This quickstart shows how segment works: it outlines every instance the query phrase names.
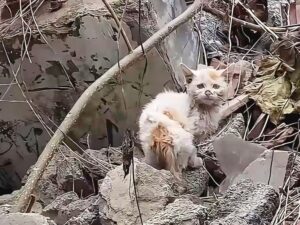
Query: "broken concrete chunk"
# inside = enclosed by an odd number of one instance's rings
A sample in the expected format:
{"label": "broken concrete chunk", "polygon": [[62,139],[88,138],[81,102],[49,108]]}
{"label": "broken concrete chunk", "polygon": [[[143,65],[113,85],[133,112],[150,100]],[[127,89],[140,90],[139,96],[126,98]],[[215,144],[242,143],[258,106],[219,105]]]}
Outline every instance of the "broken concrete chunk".
{"label": "broken concrete chunk", "polygon": [[[223,124],[220,124],[220,126],[216,134],[211,137],[198,145],[198,153],[203,159],[205,166],[207,170],[218,184],[219,184],[224,180],[226,176],[224,172],[222,170],[219,162],[214,151],[214,147],[212,143],[215,138],[220,138],[226,136],[227,134],[231,134],[237,137],[242,137],[244,133],[245,130],[244,119],[242,114],[236,114],[230,121],[228,120],[223,121]],[[216,185],[214,181],[210,181],[212,185]],[[217,133],[219,135],[216,137]]]}
{"label": "broken concrete chunk", "polygon": [[225,192],[224,196],[217,201],[212,207],[209,211],[208,215],[212,225],[238,224],[257,225],[270,224],[279,204],[279,198],[277,193],[271,186],[263,184],[255,184],[248,179],[242,180],[237,183],[233,185]]}
{"label": "broken concrete chunk", "polygon": [[36,195],[38,200],[42,202],[44,206],[48,205],[49,204],[53,201],[60,195],[64,193],[63,190],[61,190],[59,189],[57,184],[52,183],[50,180],[46,179],[44,181],[40,180],[37,185],[37,187],[35,193]]}
{"label": "broken concrete chunk", "polygon": [[223,192],[229,187],[237,176],[242,173],[249,164],[253,161],[258,158],[260,154],[264,152],[267,149],[262,146],[244,141],[242,138],[239,138],[231,134],[229,134],[222,138],[216,139],[213,143],[214,149],[221,166],[221,169],[226,173],[226,178],[220,186],[220,191]]}
{"label": "broken concrete chunk", "polygon": [[68,192],[56,198],[55,201],[50,204],[43,209],[42,215],[49,217],[59,225],[64,224],[70,219],[78,216],[82,213],[92,205],[92,203],[96,201],[98,197],[96,196],[92,196],[87,199],[79,199],[78,195],[74,192]]}
{"label": "broken concrete chunk", "polygon": [[[135,159],[134,164],[135,183],[138,195],[138,200],[143,220],[146,221],[165,208],[165,207],[170,201],[174,199],[177,193],[178,187],[174,178],[169,171],[163,170],[157,170],[149,165],[142,163]],[[128,175],[124,180],[124,174],[122,166],[119,166],[108,172],[101,185],[100,190],[101,195],[106,202],[106,204],[103,208],[101,213],[107,218],[115,222],[119,225],[132,225],[137,224],[139,217],[134,190],[133,178]]]}
{"label": "broken concrete chunk", "polygon": [[51,203],[44,208],[42,212],[42,215],[49,217],[53,220],[56,218],[59,211],[62,207],[66,206],[72,202],[73,202],[80,199],[79,198],[78,195],[74,192],[68,192],[64,194],[59,196]]}
{"label": "broken concrete chunk", "polygon": [[[241,174],[236,177],[233,183],[243,179],[249,178],[255,183],[259,183],[268,184],[272,186],[278,192],[280,187],[282,188],[284,184],[284,179],[289,156],[289,152],[285,151],[270,150],[266,150],[261,156],[249,164],[245,170]],[[271,161],[272,163],[272,169],[271,166]]]}
{"label": "broken concrete chunk", "polygon": [[70,219],[78,216],[91,206],[93,202],[95,202],[98,197],[96,196],[92,196],[87,199],[80,199],[70,203],[70,204],[67,205],[62,207],[61,208],[58,212],[57,218],[56,218],[55,222],[59,225],[63,225]]}
{"label": "broken concrete chunk", "polygon": [[43,216],[38,214],[30,213],[12,213],[10,214],[0,215],[0,225],[56,225],[54,222]]}
{"label": "broken concrete chunk", "polygon": [[79,196],[83,196],[84,197],[94,193],[92,186],[88,181],[84,175],[79,161],[75,158],[74,158],[69,157],[62,161],[57,164],[57,181],[59,188],[65,191],[72,191],[74,190]]}
{"label": "broken concrete chunk", "polygon": [[66,225],[109,225],[109,223],[104,223],[101,218],[99,214],[99,206],[101,203],[101,197],[98,196],[95,201],[91,203],[91,205],[86,208],[82,213],[75,217],[73,217],[67,221]]}
{"label": "broken concrete chunk", "polygon": [[191,194],[198,195],[196,196],[201,196],[207,188],[209,179],[209,175],[207,171],[202,167],[201,167],[197,169],[183,171],[183,178],[186,189],[186,193]]}
{"label": "broken concrete chunk", "polygon": [[169,224],[176,225],[199,225],[204,224],[204,220],[206,219],[206,208],[200,205],[196,205],[191,202],[190,200],[184,199],[177,199],[172,203],[171,203],[167,206],[165,210],[157,214],[152,218],[150,220],[146,221],[145,225],[171,225]]}

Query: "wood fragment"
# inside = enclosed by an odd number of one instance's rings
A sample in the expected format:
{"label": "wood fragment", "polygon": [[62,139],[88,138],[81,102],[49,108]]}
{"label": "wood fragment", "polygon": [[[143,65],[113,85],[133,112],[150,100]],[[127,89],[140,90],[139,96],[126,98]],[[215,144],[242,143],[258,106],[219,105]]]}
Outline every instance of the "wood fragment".
{"label": "wood fragment", "polygon": [[247,94],[243,94],[231,100],[225,104],[221,110],[222,119],[224,119],[230,115],[238,109],[246,104],[249,100],[249,95]]}
{"label": "wood fragment", "polygon": [[[141,46],[139,46],[113,66],[105,73],[87,88],[74,105],[45,147],[42,153],[38,159],[31,172],[26,183],[23,188],[15,207],[13,209],[14,212],[24,212],[26,206],[31,194],[36,186],[38,181],[49,162],[52,158],[56,149],[57,149],[65,137],[70,131],[92,98],[96,93],[101,91],[106,83],[112,78],[120,74],[120,71],[130,67],[144,55]],[[203,5],[208,3],[200,0],[196,0],[193,4],[186,9],[183,13],[160,29],[147,40],[143,44],[145,52],[149,51],[162,41],[171,33],[194,16],[200,9]]]}

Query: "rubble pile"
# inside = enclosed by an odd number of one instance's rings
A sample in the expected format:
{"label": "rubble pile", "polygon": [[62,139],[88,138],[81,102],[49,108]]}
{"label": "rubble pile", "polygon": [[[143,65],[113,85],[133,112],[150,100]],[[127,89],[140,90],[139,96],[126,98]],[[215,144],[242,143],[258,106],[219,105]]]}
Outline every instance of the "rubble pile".
{"label": "rubble pile", "polygon": [[[82,154],[74,152],[63,146],[59,148],[44,172],[35,189],[33,204],[27,209],[28,213],[14,213],[13,208],[20,193],[20,189],[8,195],[0,196],[0,225],[13,224],[72,225],[138,225],[142,224],[153,225],[233,225],[300,224],[300,157],[298,152],[300,144],[299,132],[300,94],[300,50],[299,45],[300,33],[296,25],[293,31],[277,33],[275,28],[284,28],[288,21],[300,22],[294,12],[300,9],[297,5],[289,4],[285,1],[273,0],[244,0],[232,5],[230,1],[212,1],[211,5],[219,10],[224,10],[229,16],[232,8],[233,17],[249,22],[242,25],[236,22],[229,26],[223,21],[230,21],[230,16],[222,20],[211,12],[199,13],[195,18],[195,28],[202,32],[201,40],[207,52],[202,63],[206,61],[209,65],[198,65],[225,69],[224,75],[229,83],[228,102],[224,103],[222,110],[223,119],[218,130],[211,136],[197,143],[197,154],[203,159],[204,165],[197,169],[187,168],[183,173],[183,181],[177,181],[169,171],[156,169],[143,162],[143,153],[135,139],[129,173],[125,175],[124,162],[128,163],[123,154],[124,146],[95,149],[85,149]],[[249,28],[249,23],[256,25],[256,29]],[[290,14],[282,13],[286,11],[290,6]],[[23,183],[28,181],[25,175]]]}

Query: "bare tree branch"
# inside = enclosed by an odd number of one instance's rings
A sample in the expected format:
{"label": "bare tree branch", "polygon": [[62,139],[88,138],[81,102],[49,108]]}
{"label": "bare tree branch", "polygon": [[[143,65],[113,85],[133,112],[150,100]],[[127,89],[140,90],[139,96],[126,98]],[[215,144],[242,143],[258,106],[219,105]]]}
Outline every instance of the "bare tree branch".
{"label": "bare tree branch", "polygon": [[[217,9],[213,8],[212,8],[208,5],[204,5],[203,8],[203,10],[216,16],[222,19],[227,18],[233,19],[232,20],[232,22],[236,24],[242,25],[253,30],[260,31],[264,31],[264,29],[259,25],[248,22],[245,21],[231,16]],[[288,30],[288,28],[278,27],[269,27],[267,28],[274,32],[284,32]]]}
{"label": "bare tree branch", "polygon": [[[80,97],[70,111],[45,147],[28,178],[27,182],[23,188],[14,210],[16,212],[23,212],[27,205],[31,194],[36,186],[38,181],[50,160],[53,156],[55,151],[63,140],[65,136],[69,133],[72,127],[79,118],[82,112],[84,111],[94,94],[102,90],[104,86],[111,78],[116,76],[123,70],[134,64],[137,60],[143,56],[142,48],[139,46],[126,56],[117,64],[113,66],[104,74],[91,85],[86,90]],[[188,7],[183,13],[173,20],[171,21],[154,34],[146,41],[142,44],[146,53],[153,48],[168,36],[172,32],[196,14],[201,7],[203,3],[206,4],[200,0],[195,0],[193,4]]]}

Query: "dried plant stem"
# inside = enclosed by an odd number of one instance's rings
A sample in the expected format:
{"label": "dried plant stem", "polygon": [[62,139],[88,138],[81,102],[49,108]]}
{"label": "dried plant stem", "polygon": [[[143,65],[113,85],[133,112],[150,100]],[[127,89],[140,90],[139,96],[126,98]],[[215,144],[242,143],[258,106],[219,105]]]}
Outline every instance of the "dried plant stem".
{"label": "dried plant stem", "polygon": [[102,0],[102,1],[105,5],[107,9],[110,13],[114,20],[120,30],[122,36],[127,46],[129,52],[132,52],[133,50],[129,40],[119,20],[113,9],[110,5],[106,0]]}
{"label": "dried plant stem", "polygon": [[[233,20],[231,21],[236,24],[242,25],[245,27],[249,28],[253,30],[260,31],[264,31],[264,29],[259,25],[254,24],[249,22],[244,21],[228,15],[225,13],[214,8],[209,7],[208,5],[204,5],[203,8],[203,10],[212,14],[218,17],[223,19],[227,17],[230,17],[228,18]],[[287,31],[287,28],[275,27],[268,27],[269,30],[273,32],[283,32]]]}
{"label": "dried plant stem", "polygon": [[[82,113],[91,100],[95,93],[99,92],[103,89],[105,84],[113,77],[117,76],[120,72],[120,68],[123,70],[129,67],[139,60],[140,58],[144,56],[141,46],[139,46],[121,60],[113,66],[104,74],[88,87],[84,93],[80,97],[70,111],[45,147],[28,178],[27,182],[23,188],[19,198],[13,211],[18,212],[23,212],[34,189],[38,181],[49,162],[52,158],[56,149],[58,149],[64,138],[70,131],[72,127],[79,118]],[[205,3],[200,0],[195,0],[195,2],[180,15],[178,17],[171,21],[154,34],[146,41],[143,43],[143,47],[146,53],[153,48],[168,36],[168,35],[190,19],[198,12],[203,3],[208,4],[207,2]]]}

